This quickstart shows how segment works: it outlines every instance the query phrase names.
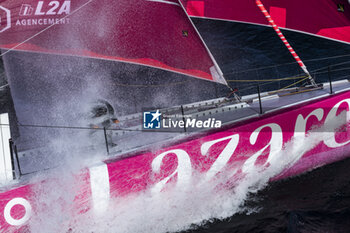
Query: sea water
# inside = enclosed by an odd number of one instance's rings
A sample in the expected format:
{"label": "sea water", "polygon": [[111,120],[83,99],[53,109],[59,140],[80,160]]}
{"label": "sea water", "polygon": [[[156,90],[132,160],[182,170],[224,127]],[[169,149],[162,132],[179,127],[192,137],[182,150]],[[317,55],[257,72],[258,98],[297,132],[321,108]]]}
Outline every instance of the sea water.
{"label": "sea water", "polygon": [[[336,119],[330,124],[314,130],[305,138],[294,137],[274,159],[270,166],[264,169],[252,167],[244,177],[234,182],[228,179],[232,174],[222,174],[210,182],[200,182],[204,179],[203,174],[193,174],[191,188],[175,186],[158,193],[152,192],[152,188],[138,193],[112,199],[106,211],[97,215],[92,211],[78,213],[74,209],[75,194],[80,184],[74,184],[73,172],[82,165],[80,159],[72,160],[69,166],[55,171],[48,175],[57,179],[55,183],[37,189],[36,206],[40,207],[32,218],[29,225],[30,232],[42,233],[47,232],[109,232],[122,233],[145,232],[159,233],[185,231],[207,225],[208,223],[226,219],[235,215],[248,215],[258,213],[263,210],[261,206],[247,205],[245,203],[253,201],[250,197],[268,186],[270,179],[295,163],[303,154],[316,146],[322,139],[321,134],[331,129],[335,130],[340,127],[340,121]],[[87,204],[92,200],[85,199],[80,202]],[[345,116],[340,116],[341,120]]]}

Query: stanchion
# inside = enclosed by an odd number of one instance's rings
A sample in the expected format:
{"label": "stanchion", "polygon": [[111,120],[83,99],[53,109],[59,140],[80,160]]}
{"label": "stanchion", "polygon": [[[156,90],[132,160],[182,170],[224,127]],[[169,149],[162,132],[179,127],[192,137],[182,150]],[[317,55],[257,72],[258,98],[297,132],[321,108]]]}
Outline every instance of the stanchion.
{"label": "stanchion", "polygon": [[10,153],[11,157],[11,163],[12,169],[13,179],[16,179],[16,175],[14,162],[13,147],[13,141],[11,137],[9,140]]}
{"label": "stanchion", "polygon": [[107,155],[109,155],[109,150],[108,143],[107,134],[106,127],[103,128],[104,130],[105,143],[106,145]]}
{"label": "stanchion", "polygon": [[181,109],[182,117],[184,124],[184,132],[187,132],[186,125],[185,117],[184,116],[184,112],[183,105],[181,105]]}
{"label": "stanchion", "polygon": [[260,86],[258,83],[257,87],[259,102],[259,113],[262,114],[263,114],[262,106],[261,99],[260,90]]}
{"label": "stanchion", "polygon": [[328,66],[328,76],[330,88],[330,94],[333,94],[332,82],[331,77],[331,68],[332,67]]}

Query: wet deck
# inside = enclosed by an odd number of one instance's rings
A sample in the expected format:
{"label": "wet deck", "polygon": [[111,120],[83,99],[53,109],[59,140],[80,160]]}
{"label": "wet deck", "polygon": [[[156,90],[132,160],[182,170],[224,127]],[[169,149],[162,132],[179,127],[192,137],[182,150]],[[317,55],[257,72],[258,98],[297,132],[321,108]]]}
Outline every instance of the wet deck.
{"label": "wet deck", "polygon": [[[108,130],[108,147],[109,153],[108,157],[116,157],[132,153],[143,150],[148,150],[158,148],[167,144],[172,144],[179,140],[183,140],[208,129],[186,129],[182,129],[158,131],[145,131],[142,127],[142,112],[130,115],[119,117],[120,123],[118,127]],[[243,102],[228,101],[224,98],[220,98],[188,104],[182,106],[184,114],[198,120],[205,120],[209,118],[214,118],[222,121],[223,125],[238,123],[245,120],[261,116],[259,105],[258,94],[241,97]],[[322,89],[311,90],[304,92],[291,94],[292,88],[289,92],[277,94],[261,93],[261,102],[263,115],[264,114],[279,110],[313,100],[329,96],[330,94],[330,87],[328,83],[325,83]],[[18,152],[21,168],[23,173],[30,173],[62,165],[64,161],[59,153],[55,154],[51,153],[47,148],[44,147]],[[105,140],[100,140],[100,147],[79,148],[75,153],[84,154],[98,153],[106,155],[106,147]],[[347,80],[342,80],[333,83],[333,93],[338,93],[350,90],[350,82]],[[173,106],[175,107],[159,110],[164,114],[182,114],[181,106]],[[103,131],[100,131],[99,136],[103,139]]]}
{"label": "wet deck", "polygon": [[[238,123],[245,120],[261,116],[258,95],[254,95],[244,96],[241,103],[227,102],[222,98],[194,103],[193,104],[183,105],[184,115],[189,115],[196,119],[205,120],[209,118],[214,118],[222,121],[223,125]],[[119,154],[129,152],[136,149],[144,149],[161,145],[165,143],[170,143],[184,137],[186,137],[194,133],[203,131],[206,129],[196,129],[190,128],[185,130],[181,129],[173,130],[169,132],[169,130],[161,132],[148,132],[142,129],[141,121],[142,113],[124,116],[123,120],[136,122],[140,123],[126,129],[126,131],[118,130],[114,131],[113,141],[118,145],[111,149],[112,154]],[[329,83],[325,83],[322,89],[310,90],[298,93],[288,92],[277,94],[261,93],[261,102],[263,114],[269,113],[310,101],[326,97],[330,95],[330,87]],[[347,79],[332,83],[333,94],[350,90],[350,83]],[[162,113],[167,112],[175,114],[181,114],[181,107],[177,106],[170,109],[161,110]]]}

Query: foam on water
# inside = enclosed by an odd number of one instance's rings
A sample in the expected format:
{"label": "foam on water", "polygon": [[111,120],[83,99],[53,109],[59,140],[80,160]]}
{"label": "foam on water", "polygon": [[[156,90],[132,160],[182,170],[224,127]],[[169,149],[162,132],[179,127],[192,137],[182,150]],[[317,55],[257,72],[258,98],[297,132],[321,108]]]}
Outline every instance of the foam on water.
{"label": "foam on water", "polygon": [[[54,232],[116,232],[121,233],[150,232],[154,233],[173,232],[190,229],[215,219],[223,219],[242,212],[247,213],[258,211],[259,207],[252,209],[247,209],[244,204],[250,194],[256,192],[266,186],[270,179],[297,162],[302,155],[316,146],[327,136],[327,132],[334,131],[345,123],[337,118],[345,119],[342,113],[335,119],[327,125],[315,129],[305,137],[301,134],[297,134],[285,145],[283,150],[276,154],[270,161],[270,165],[263,168],[251,167],[245,175],[232,183],[233,171],[226,171],[210,182],[201,182],[204,178],[204,174],[193,174],[190,185],[183,187],[174,185],[161,192],[153,192],[152,187],[142,192],[126,196],[111,199],[107,210],[102,214],[96,214],[93,210],[85,211],[83,205],[76,207],[74,203],[74,194],[80,187],[73,175],[79,166],[70,166],[52,173],[48,178],[54,177],[56,181],[47,185],[43,185],[37,191],[35,206],[39,206],[37,214],[30,221],[30,231],[39,233]],[[91,204],[91,200],[84,199],[79,202],[87,205]],[[79,164],[78,160],[73,162]]]}

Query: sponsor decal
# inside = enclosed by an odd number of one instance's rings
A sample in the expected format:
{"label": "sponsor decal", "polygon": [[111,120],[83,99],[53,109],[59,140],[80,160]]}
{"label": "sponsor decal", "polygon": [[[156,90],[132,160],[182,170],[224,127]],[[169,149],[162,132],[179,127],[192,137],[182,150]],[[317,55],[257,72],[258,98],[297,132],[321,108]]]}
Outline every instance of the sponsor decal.
{"label": "sponsor decal", "polygon": [[33,11],[33,7],[32,9],[31,5],[27,4],[22,4],[19,15],[22,16],[28,16],[32,15]]}
{"label": "sponsor decal", "polygon": [[[36,3],[23,3],[20,8],[17,17],[16,15],[12,26],[17,27],[39,26],[44,25],[63,24],[67,24],[70,22],[68,16],[71,11],[71,0],[62,2],[58,1],[39,1]],[[0,33],[5,31],[11,27],[11,12],[6,8],[0,5]]]}
{"label": "sponsor decal", "polygon": [[2,6],[0,6],[0,33],[7,30],[7,29],[11,28],[11,14],[10,10]]}
{"label": "sponsor decal", "polygon": [[48,18],[42,18],[38,19],[27,19],[17,20],[16,25],[17,26],[27,26],[44,25],[61,24],[67,24],[69,23],[69,19],[67,18],[63,19],[53,18],[46,19]]}
{"label": "sponsor decal", "polygon": [[[292,111],[276,117],[271,117],[269,122],[253,122],[254,127],[248,135],[241,131],[234,132],[230,129],[228,134],[209,135],[202,138],[159,151],[152,156],[148,154],[143,154],[142,162],[138,166],[136,170],[141,170],[141,174],[148,174],[129,178],[130,170],[125,168],[122,172],[114,173],[115,169],[108,168],[114,163],[100,164],[89,169],[90,192],[83,192],[91,195],[93,211],[98,216],[105,213],[112,193],[136,192],[130,185],[113,185],[125,178],[132,183],[136,180],[139,184],[141,180],[146,183],[150,181],[149,177],[161,174],[165,174],[154,180],[152,186],[145,186],[145,188],[150,187],[152,194],[160,193],[173,180],[175,185],[184,189],[191,188],[194,171],[207,163],[209,168],[200,172],[204,175],[197,185],[208,182],[227,169],[233,175],[240,173],[246,174],[259,167],[265,168],[281,160],[285,155],[280,153],[291,138],[285,134],[292,133],[294,149],[299,150],[301,142],[306,142],[311,125],[317,125],[321,126],[328,125],[332,126],[334,120],[341,113],[346,113],[344,124],[350,121],[350,99],[346,98],[336,102],[330,109],[319,107],[310,109],[302,108],[308,111],[299,111],[291,117],[288,116]],[[32,192],[15,189],[5,195],[0,202],[2,218],[0,218],[1,230],[8,232],[12,229],[16,229],[27,224],[35,213],[34,205],[30,203]],[[324,147],[311,146],[308,150],[302,152],[294,151],[290,166],[297,163],[311,148],[314,154],[320,157],[319,165],[325,164],[320,153],[330,151],[337,148],[341,148],[350,144],[348,129],[342,133],[344,137],[339,138],[340,130],[321,131],[317,144],[322,143]],[[160,123],[165,115],[157,111],[143,112],[149,124],[156,122]],[[293,132],[283,131],[283,125],[286,121],[293,126]],[[237,151],[240,147],[248,151],[243,156]],[[125,160],[124,166],[128,167],[135,160]],[[266,140],[260,140],[266,136],[265,132],[271,132]],[[327,163],[334,162],[334,158],[330,158]],[[177,159],[175,163],[168,157]],[[344,152],[339,150],[333,154]],[[238,163],[237,167],[231,165]],[[82,199],[76,197],[76,201]],[[157,123],[151,126],[156,127]],[[148,169],[152,173],[147,173]],[[40,185],[45,184],[43,181]],[[322,102],[317,106],[321,106]]]}
{"label": "sponsor decal", "polygon": [[[32,208],[30,203],[25,199],[21,197],[18,197],[14,198],[7,203],[4,209],[4,215],[3,215],[7,223],[13,226],[20,226],[24,224],[30,219],[32,212]],[[11,213],[12,208],[17,205],[20,206],[22,206],[24,209],[24,215],[19,218],[14,218]]]}

